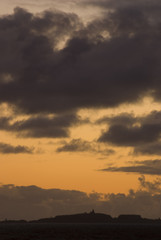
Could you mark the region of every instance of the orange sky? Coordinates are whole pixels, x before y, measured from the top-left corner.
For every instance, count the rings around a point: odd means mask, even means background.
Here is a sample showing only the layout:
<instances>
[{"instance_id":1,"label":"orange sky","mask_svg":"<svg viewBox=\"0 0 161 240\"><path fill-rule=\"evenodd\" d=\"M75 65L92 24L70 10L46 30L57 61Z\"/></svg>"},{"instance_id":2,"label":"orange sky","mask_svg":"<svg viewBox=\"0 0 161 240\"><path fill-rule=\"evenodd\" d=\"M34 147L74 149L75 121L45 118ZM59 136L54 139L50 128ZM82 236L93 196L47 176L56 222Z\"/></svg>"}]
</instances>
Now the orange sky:
<instances>
[{"instance_id":1,"label":"orange sky","mask_svg":"<svg viewBox=\"0 0 161 240\"><path fill-rule=\"evenodd\" d=\"M61 146L61 140L57 139L46 139L48 138L37 139L16 137L15 134L6 133L5 131L1 131L1 141L10 144L16 145L35 146L35 154L1 154L0 160L1 164L0 172L1 178L1 183L4 184L26 185L36 185L45 188L77 189L82 191L89 192L95 191L105 193L113 193L123 192L127 193L130 188L137 189L138 185L138 180L139 174L125 173L120 173L100 172L99 170L113 164L118 166L123 164L127 165L128 161L143 160L147 158L144 156L130 156L131 148L113 147L117 153L107 156L102 153L84 152L55 153L56 148ZM130 113L132 112L138 116L150 113L153 110L160 110L160 104L153 104L150 99L145 99L143 103L127 105L123 105L119 108L102 110L81 110L80 115L84 118L89 118L93 121L106 115L110 116L113 115L117 115L125 111ZM84 125L72 128L71 129L71 136L69 140L73 138L77 139L81 138L87 141L91 141L98 138L101 132L105 127L104 125L84 124ZM2 108L1 112L5 115L9 116L11 113ZM104 146L106 147L110 148L112 146Z\"/></svg>"}]
</instances>

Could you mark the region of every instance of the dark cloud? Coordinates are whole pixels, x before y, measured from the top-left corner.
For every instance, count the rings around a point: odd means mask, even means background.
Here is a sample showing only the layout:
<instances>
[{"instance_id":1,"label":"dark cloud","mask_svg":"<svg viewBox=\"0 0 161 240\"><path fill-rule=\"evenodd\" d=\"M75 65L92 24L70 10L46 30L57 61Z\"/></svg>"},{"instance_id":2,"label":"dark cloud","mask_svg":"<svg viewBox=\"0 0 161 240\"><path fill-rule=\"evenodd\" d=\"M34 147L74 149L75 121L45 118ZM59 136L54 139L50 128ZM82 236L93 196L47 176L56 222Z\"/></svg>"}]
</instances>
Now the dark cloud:
<instances>
[{"instance_id":1,"label":"dark cloud","mask_svg":"<svg viewBox=\"0 0 161 240\"><path fill-rule=\"evenodd\" d=\"M161 160L147 160L143 161L137 161L127 166L117 167L111 167L103 169L100 171L114 172L118 172L133 173L142 174L157 175L161 175Z\"/></svg>"},{"instance_id":2,"label":"dark cloud","mask_svg":"<svg viewBox=\"0 0 161 240\"><path fill-rule=\"evenodd\" d=\"M120 115L107 117L103 117L97 120L96 123L97 124L103 124L118 125L116 124L121 125L130 126L134 124L135 122L136 124L137 118L135 118L132 114L126 113L121 113Z\"/></svg>"},{"instance_id":3,"label":"dark cloud","mask_svg":"<svg viewBox=\"0 0 161 240\"><path fill-rule=\"evenodd\" d=\"M146 116L141 118L140 120L142 123L143 124L150 124L161 125L161 111L153 111L148 115Z\"/></svg>"},{"instance_id":4,"label":"dark cloud","mask_svg":"<svg viewBox=\"0 0 161 240\"><path fill-rule=\"evenodd\" d=\"M127 127L122 125L112 125L107 132L103 133L101 137L99 139L100 142L109 142L116 145L121 146L135 146L141 144L152 142L158 140L160 137L161 126L158 126L150 124L148 126L148 124L140 127L136 126L134 126L130 128Z\"/></svg>"},{"instance_id":5,"label":"dark cloud","mask_svg":"<svg viewBox=\"0 0 161 240\"><path fill-rule=\"evenodd\" d=\"M114 154L116 152L112 149L110 149L104 148L106 149L101 149L98 145L98 143L86 141L81 139L73 139L69 142L65 142L62 146L57 148L57 152L87 152L100 153L107 156L110 155Z\"/></svg>"},{"instance_id":6,"label":"dark cloud","mask_svg":"<svg viewBox=\"0 0 161 240\"><path fill-rule=\"evenodd\" d=\"M0 119L0 129L12 132L16 132L19 136L26 137L41 138L45 137L52 138L57 138L68 137L69 135L69 129L70 127L78 124L85 123L88 121L86 119L82 120L80 117L73 113L69 114L64 114L53 116L34 116L24 120L18 121L13 122L13 119L9 118L4 118Z\"/></svg>"},{"instance_id":7,"label":"dark cloud","mask_svg":"<svg viewBox=\"0 0 161 240\"><path fill-rule=\"evenodd\" d=\"M82 139L75 139L71 140L69 143L65 143L62 147L57 148L57 152L81 152L90 151L92 150L92 146L91 146L90 142L81 140Z\"/></svg>"},{"instance_id":8,"label":"dark cloud","mask_svg":"<svg viewBox=\"0 0 161 240\"><path fill-rule=\"evenodd\" d=\"M150 0L147 2L146 0L134 1L126 0L122 0L121 2L117 0L86 0L88 1L83 1L79 4L84 5L88 5L101 7L105 10L106 9L111 9L116 10L124 8L131 8L129 7L135 8L135 7L145 11L145 10L151 12L151 14L153 14L153 10L156 10L156 6L158 6L158 11L160 10L161 6L161 4L159 0Z\"/></svg>"},{"instance_id":9,"label":"dark cloud","mask_svg":"<svg viewBox=\"0 0 161 240\"><path fill-rule=\"evenodd\" d=\"M0 213L1 211L0 219L35 219L49 217L57 215L66 214L72 214L82 212L88 212L92 210L90 209L95 209L96 212L101 212L109 214L114 217L120 214L140 214L144 217L152 218L156 218L160 217L161 213L160 200L161 202L161 190L160 186L161 182L158 178L153 182L146 181L144 176L139 177L140 186L138 191L130 190L128 194L124 194L120 193L116 194L102 194L95 192L88 194L84 192L76 191L72 190L50 189L46 189L40 188L36 186L27 186L1 185L0 188Z\"/></svg>"},{"instance_id":10,"label":"dark cloud","mask_svg":"<svg viewBox=\"0 0 161 240\"><path fill-rule=\"evenodd\" d=\"M20 153L32 154L34 150L34 148L30 148L26 146L20 146L22 145L14 146L9 144L3 143L1 141L0 146L0 153L5 154L22 154Z\"/></svg>"},{"instance_id":11,"label":"dark cloud","mask_svg":"<svg viewBox=\"0 0 161 240\"><path fill-rule=\"evenodd\" d=\"M160 138L161 130L161 119L160 121L161 112L154 111L152 112L146 116L140 117L135 117L132 115L127 114L123 114L113 117L109 118L105 117L97 121L97 123L105 123L109 124L109 128L105 131L102 134L98 140L98 141L102 142L106 142L119 146L130 146L135 147L134 153L135 151L135 153L139 152L146 153L146 148L151 146L151 150L149 149L149 154L151 152L151 154L156 147L157 152L159 146L158 146Z\"/></svg>"},{"instance_id":12,"label":"dark cloud","mask_svg":"<svg viewBox=\"0 0 161 240\"><path fill-rule=\"evenodd\" d=\"M135 147L134 151L133 153L137 155L141 154L150 155L161 155L161 142L155 142L153 143L145 144Z\"/></svg>"},{"instance_id":13,"label":"dark cloud","mask_svg":"<svg viewBox=\"0 0 161 240\"><path fill-rule=\"evenodd\" d=\"M31 113L50 112L58 112L66 110L95 107L109 107L118 105L127 102L134 102L144 95L151 93L156 100L160 100L160 77L161 69L160 64L161 60L160 33L160 22L158 19L158 10L160 6L160 2L156 1L150 4L152 11L138 3L133 5L129 4L120 8L113 4L114 11L106 14L99 20L95 20L84 26L76 14L69 14L61 12L45 12L40 15L34 15L17 7L12 15L4 16L0 18L0 50L1 54L0 67L0 102L6 102L15 106L25 112ZM66 41L64 48L59 50L60 43Z\"/></svg>"},{"instance_id":14,"label":"dark cloud","mask_svg":"<svg viewBox=\"0 0 161 240\"><path fill-rule=\"evenodd\" d=\"M69 127L70 127L79 123L79 117L78 117L74 114L64 114L66 115L62 115L54 117L48 118L50 117L44 117L42 116L29 118L28 120L20 121L15 122L11 127L11 129L12 129L21 135L28 137L32 137L39 138L43 137L54 138L68 137L69 135Z\"/></svg>"},{"instance_id":15,"label":"dark cloud","mask_svg":"<svg viewBox=\"0 0 161 240\"><path fill-rule=\"evenodd\" d=\"M54 216L60 214L67 214L79 212L83 212L87 210L90 211L92 207L97 206L100 196L99 194L92 193L88 195L83 192L72 190L50 189L43 189L36 186L30 186L26 187L22 186L21 187L17 187L13 185L2 185L0 188L0 199L1 219L7 219L5 218L14 219L33 219L45 217L49 217Z\"/></svg>"}]
</instances>

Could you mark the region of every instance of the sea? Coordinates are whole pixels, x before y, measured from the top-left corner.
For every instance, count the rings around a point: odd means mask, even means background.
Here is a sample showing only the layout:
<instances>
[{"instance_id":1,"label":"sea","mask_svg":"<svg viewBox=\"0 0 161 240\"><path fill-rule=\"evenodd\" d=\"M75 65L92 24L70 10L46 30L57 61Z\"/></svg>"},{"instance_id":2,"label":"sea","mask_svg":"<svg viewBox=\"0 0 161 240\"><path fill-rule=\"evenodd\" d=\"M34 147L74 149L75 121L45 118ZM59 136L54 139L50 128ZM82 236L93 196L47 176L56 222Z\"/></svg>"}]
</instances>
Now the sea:
<instances>
[{"instance_id":1,"label":"sea","mask_svg":"<svg viewBox=\"0 0 161 240\"><path fill-rule=\"evenodd\" d=\"M98 240L138 240L136 239L142 240L146 239L147 240L161 240L161 224L141 224L109 223L104 224L98 223L100 224L80 223L67 223L63 224L51 223L2 223L0 225L0 240L93 240L91 239Z\"/></svg>"}]
</instances>

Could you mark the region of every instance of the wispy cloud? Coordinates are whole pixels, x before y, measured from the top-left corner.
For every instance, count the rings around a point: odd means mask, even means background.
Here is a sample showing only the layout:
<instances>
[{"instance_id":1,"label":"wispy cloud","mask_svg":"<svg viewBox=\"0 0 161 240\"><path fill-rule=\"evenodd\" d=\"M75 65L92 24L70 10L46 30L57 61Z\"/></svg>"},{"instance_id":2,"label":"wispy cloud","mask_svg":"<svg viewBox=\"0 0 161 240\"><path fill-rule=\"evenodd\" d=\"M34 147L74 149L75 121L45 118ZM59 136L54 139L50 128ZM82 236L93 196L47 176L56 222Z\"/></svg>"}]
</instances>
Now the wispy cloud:
<instances>
[{"instance_id":1,"label":"wispy cloud","mask_svg":"<svg viewBox=\"0 0 161 240\"><path fill-rule=\"evenodd\" d=\"M159 159L155 160L149 160L141 161L131 162L131 164L127 166L115 167L110 167L102 169L101 171L114 172L134 173L140 174L157 175L161 175L161 160Z\"/></svg>"},{"instance_id":2,"label":"wispy cloud","mask_svg":"<svg viewBox=\"0 0 161 240\"><path fill-rule=\"evenodd\" d=\"M109 155L111 155L115 153L115 150L108 148L107 147L103 149L97 144L99 143L93 142L95 141L91 142L80 139L73 139L69 142L66 142L61 146L57 148L57 152L59 153L64 152L89 152L96 153L108 156Z\"/></svg>"}]
</instances>

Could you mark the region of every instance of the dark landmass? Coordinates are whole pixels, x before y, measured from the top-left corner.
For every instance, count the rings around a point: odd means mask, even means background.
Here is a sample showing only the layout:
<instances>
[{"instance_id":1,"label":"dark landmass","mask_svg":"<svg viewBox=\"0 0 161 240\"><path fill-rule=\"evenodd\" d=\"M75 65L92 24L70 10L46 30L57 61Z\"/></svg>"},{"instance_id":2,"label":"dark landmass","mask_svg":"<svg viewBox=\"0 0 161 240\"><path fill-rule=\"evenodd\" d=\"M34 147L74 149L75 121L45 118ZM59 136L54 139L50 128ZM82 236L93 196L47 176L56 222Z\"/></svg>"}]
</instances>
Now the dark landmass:
<instances>
[{"instance_id":1,"label":"dark landmass","mask_svg":"<svg viewBox=\"0 0 161 240\"><path fill-rule=\"evenodd\" d=\"M161 224L161 219L151 219L143 218L139 215L127 214L128 215L122 214L124 215L120 215L116 218L113 218L109 215L101 213L95 213L94 210L89 213L83 213L68 215L59 215L55 217L48 218L44 218L36 220L29 221L23 220L8 220L0 221L0 223L129 223L134 223L138 224L140 223L144 223L155 224L153 223Z\"/></svg>"},{"instance_id":2,"label":"dark landmass","mask_svg":"<svg viewBox=\"0 0 161 240\"><path fill-rule=\"evenodd\" d=\"M42 223L48 222L53 223L51 222L60 223L152 223L150 224L156 223L160 223L161 225L161 220L159 219L149 219L143 218L139 215L129 215L131 214L125 215L119 215L117 218L113 218L109 215L101 213L95 213L94 210L89 213L84 213L69 215L60 215L53 218L45 218L37 220L31 221L29 222Z\"/></svg>"},{"instance_id":3,"label":"dark landmass","mask_svg":"<svg viewBox=\"0 0 161 240\"><path fill-rule=\"evenodd\" d=\"M80 240L91 240L95 239L100 240L135 240L157 240L161 239L161 220L159 219L154 220L142 218L140 215L121 215L116 218L113 218L109 215L100 213L96 213L93 211L89 213L82 213L78 214L57 216L53 218L47 218L31 221L17 220L9 220L1 221L0 228L0 239L5 240L58 240L71 240L75 239Z\"/></svg>"}]
</instances>

